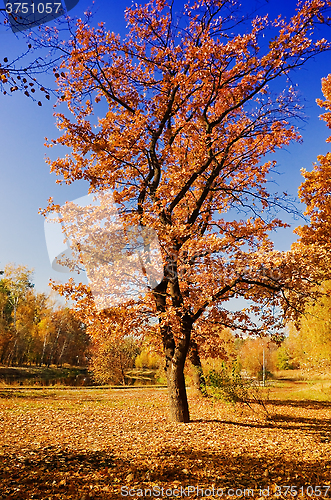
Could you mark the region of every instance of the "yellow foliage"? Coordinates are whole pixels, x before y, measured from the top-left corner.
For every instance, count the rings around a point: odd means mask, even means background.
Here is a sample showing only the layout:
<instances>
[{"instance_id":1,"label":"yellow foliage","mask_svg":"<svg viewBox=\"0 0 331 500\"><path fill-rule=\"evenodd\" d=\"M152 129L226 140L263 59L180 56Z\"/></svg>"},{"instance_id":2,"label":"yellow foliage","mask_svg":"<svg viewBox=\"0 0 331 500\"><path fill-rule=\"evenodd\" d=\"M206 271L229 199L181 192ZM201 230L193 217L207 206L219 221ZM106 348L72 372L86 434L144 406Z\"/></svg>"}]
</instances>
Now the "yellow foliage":
<instances>
[{"instance_id":1,"label":"yellow foliage","mask_svg":"<svg viewBox=\"0 0 331 500\"><path fill-rule=\"evenodd\" d=\"M288 325L289 335L284 343L290 354L293 361L302 367L307 366L317 367L322 364L331 364L331 281L324 283L319 290L325 293L314 305L307 305L305 313L301 318L298 329L292 324Z\"/></svg>"},{"instance_id":2,"label":"yellow foliage","mask_svg":"<svg viewBox=\"0 0 331 500\"><path fill-rule=\"evenodd\" d=\"M262 373L263 365L263 355L264 357L265 368L268 372L272 372L275 368L275 358L274 353L277 349L277 346L267 338L259 338L255 339L246 339L240 349L239 353L239 357L241 368L246 371L249 376L257 376Z\"/></svg>"},{"instance_id":3,"label":"yellow foliage","mask_svg":"<svg viewBox=\"0 0 331 500\"><path fill-rule=\"evenodd\" d=\"M135 360L135 364L136 368L144 368L157 369L159 368L161 363L162 363L162 358L156 354L144 350L137 356Z\"/></svg>"}]
</instances>

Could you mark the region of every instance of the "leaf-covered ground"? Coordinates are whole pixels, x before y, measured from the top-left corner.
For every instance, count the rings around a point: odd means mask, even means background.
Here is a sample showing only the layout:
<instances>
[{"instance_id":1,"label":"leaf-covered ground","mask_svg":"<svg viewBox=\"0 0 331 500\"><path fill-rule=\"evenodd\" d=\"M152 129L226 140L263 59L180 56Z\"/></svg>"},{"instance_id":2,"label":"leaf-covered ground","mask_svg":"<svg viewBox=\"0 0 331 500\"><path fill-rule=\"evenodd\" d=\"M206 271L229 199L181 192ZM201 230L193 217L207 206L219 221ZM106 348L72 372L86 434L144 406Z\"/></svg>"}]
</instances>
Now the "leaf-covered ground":
<instances>
[{"instance_id":1,"label":"leaf-covered ground","mask_svg":"<svg viewBox=\"0 0 331 500\"><path fill-rule=\"evenodd\" d=\"M268 407L273 419L267 420L260 414L235 410L229 405L189 395L192 423L178 424L168 422L167 391L159 389L128 389L124 390L86 389L38 389L0 389L0 499L75 499L80 500L122 498L189 498L236 498L293 498L296 492L299 498L331 496L330 480L331 466L331 404L326 402L272 401ZM286 486L293 486L288 492Z\"/></svg>"}]
</instances>

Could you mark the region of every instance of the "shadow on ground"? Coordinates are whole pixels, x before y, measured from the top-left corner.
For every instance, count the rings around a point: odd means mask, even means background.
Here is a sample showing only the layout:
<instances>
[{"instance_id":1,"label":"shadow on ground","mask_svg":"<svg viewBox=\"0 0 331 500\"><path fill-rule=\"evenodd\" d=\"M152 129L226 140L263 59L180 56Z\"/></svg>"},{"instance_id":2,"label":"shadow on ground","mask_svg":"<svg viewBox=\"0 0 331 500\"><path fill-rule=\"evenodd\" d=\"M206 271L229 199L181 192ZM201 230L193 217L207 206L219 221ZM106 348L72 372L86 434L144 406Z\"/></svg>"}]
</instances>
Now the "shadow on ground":
<instances>
[{"instance_id":1,"label":"shadow on ground","mask_svg":"<svg viewBox=\"0 0 331 500\"><path fill-rule=\"evenodd\" d=\"M111 453L103 451L83 451L75 452L71 450L49 447L38 450L23 450L19 456L13 457L9 452L1 457L0 479L1 489L0 500L51 499L71 499L80 500L121 498L121 488L128 488L133 491L151 488L156 485L165 488L196 486L203 488L209 488L213 485L224 490L223 496L227 499L226 492L229 488L242 489L253 489L256 497L260 488L270 488L269 498L283 498L272 494L276 485L292 485L305 490L308 486L325 485L322 497L330 497L328 486L330 480L331 460L327 460L322 463L313 461L301 462L289 457L271 461L264 457L255 457L243 454L236 455L186 450L179 452L177 448L166 446L154 456L138 457L134 460L114 458Z\"/></svg>"}]
</instances>

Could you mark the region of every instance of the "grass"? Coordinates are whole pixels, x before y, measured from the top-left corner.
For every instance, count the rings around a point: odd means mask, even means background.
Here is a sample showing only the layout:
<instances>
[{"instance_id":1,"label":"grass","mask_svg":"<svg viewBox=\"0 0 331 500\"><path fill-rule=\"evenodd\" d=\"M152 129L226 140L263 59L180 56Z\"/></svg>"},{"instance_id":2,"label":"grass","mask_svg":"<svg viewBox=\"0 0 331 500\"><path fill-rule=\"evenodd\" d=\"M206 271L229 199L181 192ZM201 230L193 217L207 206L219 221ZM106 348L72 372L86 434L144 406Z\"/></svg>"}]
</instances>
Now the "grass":
<instances>
[{"instance_id":1,"label":"grass","mask_svg":"<svg viewBox=\"0 0 331 500\"><path fill-rule=\"evenodd\" d=\"M283 377L270 380L269 391L269 397L281 400L313 401L331 401L331 374L323 375L317 373L312 375L312 378L308 379L300 370L288 371L277 373L277 377Z\"/></svg>"}]
</instances>

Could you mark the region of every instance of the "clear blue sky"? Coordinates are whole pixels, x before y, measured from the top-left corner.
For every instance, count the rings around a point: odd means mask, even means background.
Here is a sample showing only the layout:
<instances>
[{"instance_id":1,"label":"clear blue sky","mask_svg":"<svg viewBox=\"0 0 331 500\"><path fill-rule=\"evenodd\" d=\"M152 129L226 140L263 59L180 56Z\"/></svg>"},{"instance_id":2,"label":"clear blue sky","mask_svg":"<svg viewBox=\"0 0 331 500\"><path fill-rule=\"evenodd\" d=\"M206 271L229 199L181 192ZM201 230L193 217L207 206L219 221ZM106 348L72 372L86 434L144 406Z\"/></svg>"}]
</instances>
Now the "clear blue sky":
<instances>
[{"instance_id":1,"label":"clear blue sky","mask_svg":"<svg viewBox=\"0 0 331 500\"><path fill-rule=\"evenodd\" d=\"M0 145L1 149L0 164L1 171L0 184L0 270L7 263L12 262L34 268L34 282L38 291L48 291L49 278L58 279L67 277L52 270L48 257L44 234L44 218L37 213L40 207L46 208L48 198L52 195L58 204L86 195L88 186L82 182L69 186L59 186L55 184L55 176L49 173L49 168L43 158L50 152L44 146L44 137L55 138L58 133L54 123L53 110L54 98L41 107L26 97L17 93L13 97L0 95ZM312 60L301 70L292 75L293 81L299 84L302 97L306 102L307 123L302 123L303 144L293 144L285 151L278 152L279 170L282 174L277 180L281 188L296 196L298 186L301 182L300 169L303 167L309 170L319 154L325 154L330 148L324 141L330 134L324 123L317 118L321 112L315 102L316 98L321 97L321 78L331 72L331 53L326 53ZM132 3L126 0L110 1L95 0L96 13L93 23L104 20L108 29L125 34L124 8ZM281 14L288 16L294 13L295 1L269 0L269 2L256 1L256 5L264 5L262 12L269 12L272 17ZM19 53L20 43L11 32L0 33L0 60ZM292 230L280 231L274 237L277 250L288 250L293 239ZM81 0L70 13L75 16L80 16L92 3L88 0ZM323 36L331 39L331 28L323 27ZM294 227L300 222L286 218ZM247 0L244 4L252 6L254 2ZM184 2L178 0L176 4L180 7Z\"/></svg>"}]
</instances>

